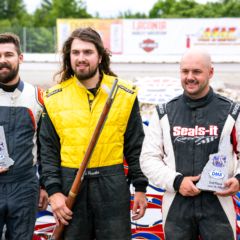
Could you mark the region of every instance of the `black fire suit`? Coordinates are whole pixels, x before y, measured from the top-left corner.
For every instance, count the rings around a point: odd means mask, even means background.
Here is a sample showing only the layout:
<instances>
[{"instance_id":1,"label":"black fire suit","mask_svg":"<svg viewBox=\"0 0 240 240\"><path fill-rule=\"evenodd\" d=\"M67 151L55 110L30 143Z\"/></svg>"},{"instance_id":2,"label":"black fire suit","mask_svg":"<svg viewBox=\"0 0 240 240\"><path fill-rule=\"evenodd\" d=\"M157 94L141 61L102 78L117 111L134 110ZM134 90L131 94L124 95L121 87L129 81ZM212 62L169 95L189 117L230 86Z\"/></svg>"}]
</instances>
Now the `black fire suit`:
<instances>
[{"instance_id":1,"label":"black fire suit","mask_svg":"<svg viewBox=\"0 0 240 240\"><path fill-rule=\"evenodd\" d=\"M229 167L229 177L239 177L240 169L238 160L240 147L239 143L240 133L240 129L239 104L234 104L229 100L215 93L210 89L209 93L201 99L193 100L188 97L184 94L172 100L165 105L158 108L153 117L148 130L149 130L144 142L140 161L143 172L154 185L166 189L164 196L162 209L163 213L163 220L165 236L167 240L196 240L199 234L203 240L208 239L217 239L228 240L236 238L236 216L232 199L231 197L218 197L211 192L203 191L198 195L194 197L187 197L183 196L178 192L181 182L185 176L197 176L201 173L209 158L210 154L216 153L223 147L220 143L223 137L229 137L229 142L224 148L231 156Z\"/></svg>"}]
</instances>

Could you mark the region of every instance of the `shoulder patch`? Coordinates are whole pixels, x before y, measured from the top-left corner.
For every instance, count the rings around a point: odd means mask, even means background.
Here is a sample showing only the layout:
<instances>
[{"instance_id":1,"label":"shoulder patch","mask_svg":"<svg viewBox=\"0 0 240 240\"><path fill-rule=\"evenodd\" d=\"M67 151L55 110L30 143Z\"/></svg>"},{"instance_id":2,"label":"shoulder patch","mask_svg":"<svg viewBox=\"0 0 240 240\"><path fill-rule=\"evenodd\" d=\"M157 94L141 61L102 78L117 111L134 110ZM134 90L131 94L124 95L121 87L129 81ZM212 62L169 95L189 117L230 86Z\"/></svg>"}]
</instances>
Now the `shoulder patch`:
<instances>
[{"instance_id":1,"label":"shoulder patch","mask_svg":"<svg viewBox=\"0 0 240 240\"><path fill-rule=\"evenodd\" d=\"M160 121L164 115L167 114L166 105L165 103L163 104L156 105L156 108Z\"/></svg>"},{"instance_id":2,"label":"shoulder patch","mask_svg":"<svg viewBox=\"0 0 240 240\"><path fill-rule=\"evenodd\" d=\"M127 92L131 94L134 94L134 91L122 85L118 85L118 87Z\"/></svg>"},{"instance_id":3,"label":"shoulder patch","mask_svg":"<svg viewBox=\"0 0 240 240\"><path fill-rule=\"evenodd\" d=\"M46 93L46 97L49 97L53 95L62 91L62 88L57 88L59 89L56 89L52 91L47 90Z\"/></svg>"},{"instance_id":4,"label":"shoulder patch","mask_svg":"<svg viewBox=\"0 0 240 240\"><path fill-rule=\"evenodd\" d=\"M233 102L230 108L230 115L236 120L240 112L240 104L238 103Z\"/></svg>"}]
</instances>

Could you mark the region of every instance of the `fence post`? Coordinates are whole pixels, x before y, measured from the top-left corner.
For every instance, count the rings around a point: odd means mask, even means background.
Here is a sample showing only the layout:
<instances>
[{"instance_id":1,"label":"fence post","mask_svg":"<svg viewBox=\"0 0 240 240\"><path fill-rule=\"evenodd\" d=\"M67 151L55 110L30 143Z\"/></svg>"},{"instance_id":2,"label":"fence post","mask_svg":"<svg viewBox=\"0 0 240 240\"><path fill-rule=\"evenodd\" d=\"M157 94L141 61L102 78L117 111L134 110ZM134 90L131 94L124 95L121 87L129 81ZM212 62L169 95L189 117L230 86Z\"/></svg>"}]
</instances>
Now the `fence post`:
<instances>
[{"instance_id":1,"label":"fence post","mask_svg":"<svg viewBox=\"0 0 240 240\"><path fill-rule=\"evenodd\" d=\"M26 53L26 43L27 45L26 38L26 27L23 27L23 52Z\"/></svg>"}]
</instances>

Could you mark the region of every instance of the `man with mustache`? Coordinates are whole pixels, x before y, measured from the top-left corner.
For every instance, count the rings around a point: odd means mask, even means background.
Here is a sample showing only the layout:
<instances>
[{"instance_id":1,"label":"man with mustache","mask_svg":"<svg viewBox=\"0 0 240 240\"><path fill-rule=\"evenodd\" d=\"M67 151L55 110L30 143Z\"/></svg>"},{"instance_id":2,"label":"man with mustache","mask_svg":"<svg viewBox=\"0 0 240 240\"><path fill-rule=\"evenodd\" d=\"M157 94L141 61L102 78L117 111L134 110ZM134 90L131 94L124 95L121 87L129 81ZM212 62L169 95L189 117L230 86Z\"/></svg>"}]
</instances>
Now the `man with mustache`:
<instances>
[{"instance_id":1,"label":"man with mustache","mask_svg":"<svg viewBox=\"0 0 240 240\"><path fill-rule=\"evenodd\" d=\"M166 190L164 194L162 207L164 231L166 240L195 240L199 239L204 240L214 239L223 240L236 240L236 215L234 208L232 196L239 192L240 164L237 160L240 156L240 126L239 105L224 97L215 93L209 84L214 72L209 53L201 49L192 48L183 55L180 64L180 73L182 86L184 90L183 94L166 103L157 107L149 125L144 142L140 160L142 170L153 184ZM225 183L226 190L215 192L201 190L196 186L204 167L208 162L210 154L216 154L220 153L228 157L228 179ZM221 161L216 163L222 165Z\"/></svg>"},{"instance_id":2,"label":"man with mustache","mask_svg":"<svg viewBox=\"0 0 240 240\"><path fill-rule=\"evenodd\" d=\"M17 240L22 239L31 240L33 235L34 228L38 207L44 210L47 206L47 195L45 190L41 189L39 195L39 180L37 176L37 170L36 163L38 162L37 139L38 126L42 109L41 93L39 89L21 80L19 74L19 66L23 61L23 56L20 49L20 40L15 34L9 33L1 33L0 36L0 236L2 236L3 227L6 225L6 238L10 240Z\"/></svg>"},{"instance_id":3,"label":"man with mustache","mask_svg":"<svg viewBox=\"0 0 240 240\"><path fill-rule=\"evenodd\" d=\"M118 84L118 89L107 119L85 172L81 188L72 211L67 207L65 202L76 173L83 159L89 142L108 96L106 89L111 89L114 81L117 77L110 69L110 53L104 48L102 40L99 34L91 28L80 28L75 30L65 42L63 46L62 68L60 72L60 84L47 91L44 100L45 110L43 114L40 133L41 151L41 157L43 165L43 180L49 195L50 203L56 220L66 225L63 239L74 240L111 240L115 239L122 240L131 240L130 209L130 197L129 186L124 175L123 160L125 156L129 166L129 177L135 188L135 195L133 207L133 221L141 218L144 214L147 203L145 193L148 182L140 168L139 159L144 133L137 98L137 91L130 82L119 79Z\"/></svg>"}]
</instances>

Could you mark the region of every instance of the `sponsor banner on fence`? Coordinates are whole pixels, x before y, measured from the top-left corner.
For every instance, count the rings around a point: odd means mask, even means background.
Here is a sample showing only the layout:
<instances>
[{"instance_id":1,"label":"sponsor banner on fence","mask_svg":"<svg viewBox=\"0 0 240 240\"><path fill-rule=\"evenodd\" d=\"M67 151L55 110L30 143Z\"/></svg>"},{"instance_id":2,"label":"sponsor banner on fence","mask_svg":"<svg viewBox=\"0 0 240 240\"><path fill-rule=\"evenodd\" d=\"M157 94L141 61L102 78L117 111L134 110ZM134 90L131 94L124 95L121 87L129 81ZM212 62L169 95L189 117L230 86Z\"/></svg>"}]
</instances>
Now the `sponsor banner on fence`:
<instances>
[{"instance_id":1,"label":"sponsor banner on fence","mask_svg":"<svg viewBox=\"0 0 240 240\"><path fill-rule=\"evenodd\" d=\"M140 61L145 61L151 59L155 59L161 56L181 55L186 49L195 46L200 46L205 48L214 56L224 56L229 60L233 60L240 55L240 18L209 18L207 19L58 19L57 22L58 49L61 49L63 43L73 30L80 27L91 27L98 31L102 37L105 45L112 53L113 55L122 56L128 61L136 57Z\"/></svg>"}]
</instances>

